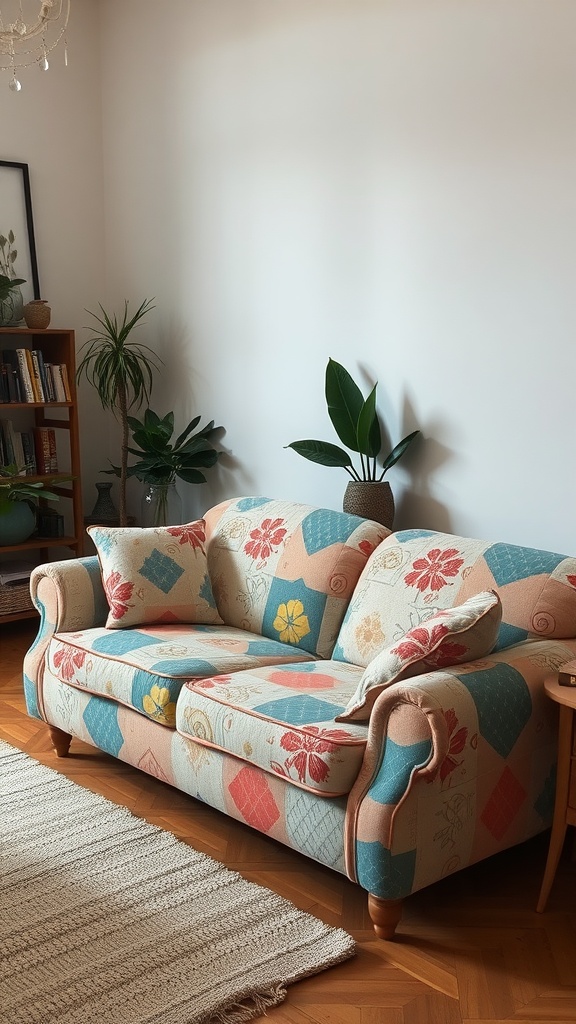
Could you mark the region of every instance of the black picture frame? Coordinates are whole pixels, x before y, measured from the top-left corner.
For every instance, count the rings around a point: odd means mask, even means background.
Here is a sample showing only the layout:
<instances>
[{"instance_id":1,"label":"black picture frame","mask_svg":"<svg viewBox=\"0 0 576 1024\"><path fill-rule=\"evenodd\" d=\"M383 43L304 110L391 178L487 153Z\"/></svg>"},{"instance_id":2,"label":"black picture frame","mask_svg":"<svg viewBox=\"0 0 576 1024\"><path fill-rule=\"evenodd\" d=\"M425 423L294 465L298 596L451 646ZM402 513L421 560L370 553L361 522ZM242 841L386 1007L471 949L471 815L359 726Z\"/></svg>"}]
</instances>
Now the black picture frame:
<instances>
[{"instance_id":1,"label":"black picture frame","mask_svg":"<svg viewBox=\"0 0 576 1024\"><path fill-rule=\"evenodd\" d=\"M28 163L0 160L0 233L7 237L10 230L14 232L18 256L14 265L18 277L24 278L26 283L21 286L24 302L41 298L37 260L33 218L29 171Z\"/></svg>"}]
</instances>

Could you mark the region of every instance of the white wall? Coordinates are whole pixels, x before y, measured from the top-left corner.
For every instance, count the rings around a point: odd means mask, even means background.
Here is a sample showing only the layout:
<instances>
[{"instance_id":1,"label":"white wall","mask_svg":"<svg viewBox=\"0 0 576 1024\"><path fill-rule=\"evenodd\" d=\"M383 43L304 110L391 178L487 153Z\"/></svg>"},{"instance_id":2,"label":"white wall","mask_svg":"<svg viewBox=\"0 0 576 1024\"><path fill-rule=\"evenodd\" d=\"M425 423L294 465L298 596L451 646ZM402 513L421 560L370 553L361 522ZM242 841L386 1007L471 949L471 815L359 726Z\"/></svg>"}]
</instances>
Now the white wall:
<instances>
[{"instance_id":1,"label":"white wall","mask_svg":"<svg viewBox=\"0 0 576 1024\"><path fill-rule=\"evenodd\" d=\"M62 44L50 56L50 69L43 73L36 66L17 72L23 91L15 94L8 89L8 72L0 73L0 159L28 163L41 292L52 307L51 327L76 329L77 349L90 335L82 328L89 320L84 311L85 307L92 308L102 294L104 278L103 188L98 8L91 0L73 0L68 36L69 65L65 68ZM84 498L87 507L93 506L96 494L90 483L102 464L103 449L93 441L106 435L107 426L93 390L83 389L80 420L85 483ZM8 211L0 209L0 227L8 215ZM7 21L10 6L4 4L2 10Z\"/></svg>"},{"instance_id":2,"label":"white wall","mask_svg":"<svg viewBox=\"0 0 576 1024\"><path fill-rule=\"evenodd\" d=\"M101 0L104 203L100 205L98 170L100 129L91 7L87 0L73 0L80 67L71 42L73 90L58 86L57 103L43 85L39 109L27 93L0 95L0 118L8 104L21 104L7 135L16 139L7 158L26 159L34 172L37 218L46 217L41 250L42 276L74 327L83 323L76 308L155 295L156 307L141 338L158 347L167 364L152 397L157 412L174 408L179 428L196 412L225 424L227 456L203 488L183 490L189 516L222 497L260 492L340 507L347 473L314 466L283 447L300 436L335 440L323 398L324 369L329 355L344 363L365 387L379 379L379 408L394 442L418 425L425 440L389 474L399 508L396 526L423 526L574 552L576 354L574 301L576 216L575 181L576 6L572 0L169 0ZM99 214L104 210L106 282L98 282ZM89 477L103 438L86 434L84 447ZM43 111L54 135L43 148L34 134ZM49 213L48 190L59 206Z\"/></svg>"}]
</instances>

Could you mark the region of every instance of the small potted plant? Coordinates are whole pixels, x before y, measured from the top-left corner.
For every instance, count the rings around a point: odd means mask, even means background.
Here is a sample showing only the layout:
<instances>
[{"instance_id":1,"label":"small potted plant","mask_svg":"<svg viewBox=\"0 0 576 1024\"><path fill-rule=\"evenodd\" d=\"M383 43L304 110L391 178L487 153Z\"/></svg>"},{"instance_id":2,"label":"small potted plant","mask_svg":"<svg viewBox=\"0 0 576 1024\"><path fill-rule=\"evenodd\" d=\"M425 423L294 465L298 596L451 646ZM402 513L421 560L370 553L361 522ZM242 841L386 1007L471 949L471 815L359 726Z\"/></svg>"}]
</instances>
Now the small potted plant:
<instances>
[{"instance_id":1,"label":"small potted plant","mask_svg":"<svg viewBox=\"0 0 576 1024\"><path fill-rule=\"evenodd\" d=\"M399 442L378 466L383 444L381 428L376 409L376 383L366 400L347 370L333 359L329 359L326 370L325 393L329 415L340 441L359 456L358 469L354 464L350 453L337 445L317 440L303 440L293 442L287 446L309 460L321 465L344 468L352 478L347 486L343 502L343 511L373 519L391 528L394 516L394 499L388 482L384 480L385 473L403 456L407 449L420 434L419 430L413 431Z\"/></svg>"},{"instance_id":2,"label":"small potted plant","mask_svg":"<svg viewBox=\"0 0 576 1024\"><path fill-rule=\"evenodd\" d=\"M23 300L19 285L25 283L25 279L17 278L14 265L18 254L14 247L15 237L11 229L7 237L0 233L0 326L11 326L19 323L22 319Z\"/></svg>"},{"instance_id":3,"label":"small potted plant","mask_svg":"<svg viewBox=\"0 0 576 1024\"><path fill-rule=\"evenodd\" d=\"M128 445L127 452L138 460L127 466L127 477L135 477L147 485L147 489L142 500L142 526L176 525L181 522L182 506L175 484L177 478L189 483L201 483L207 480L202 470L214 465L222 453L213 447L211 439L219 428L214 426L214 420L192 434L200 422L200 415L194 418L172 443L174 428L174 415L172 411L161 419L152 409L147 409L142 420L128 416L128 424L132 433L133 447ZM107 471L119 475L119 466Z\"/></svg>"},{"instance_id":4,"label":"small potted plant","mask_svg":"<svg viewBox=\"0 0 576 1024\"><path fill-rule=\"evenodd\" d=\"M128 412L132 407L139 409L144 401L149 401L153 380L152 371L159 369L158 364L162 362L148 346L133 342L130 337L132 331L154 307L151 300L145 299L130 318L128 312L128 301L125 300L123 317L119 319L116 314L110 314L100 305L101 315L86 310L100 326L95 335L81 347L86 350L77 370L77 378L79 382L83 374L96 390L103 408L110 408L120 422L122 434L121 447L121 462L118 474L120 482L119 518L120 526L126 526L128 522L126 499L129 429Z\"/></svg>"},{"instance_id":5,"label":"small potted plant","mask_svg":"<svg viewBox=\"0 0 576 1024\"><path fill-rule=\"evenodd\" d=\"M18 475L21 471L15 463L0 467L0 546L15 545L23 542L31 536L36 526L35 502L40 498L59 501L59 496L48 488L53 485L52 481L29 481L24 477Z\"/></svg>"}]
</instances>

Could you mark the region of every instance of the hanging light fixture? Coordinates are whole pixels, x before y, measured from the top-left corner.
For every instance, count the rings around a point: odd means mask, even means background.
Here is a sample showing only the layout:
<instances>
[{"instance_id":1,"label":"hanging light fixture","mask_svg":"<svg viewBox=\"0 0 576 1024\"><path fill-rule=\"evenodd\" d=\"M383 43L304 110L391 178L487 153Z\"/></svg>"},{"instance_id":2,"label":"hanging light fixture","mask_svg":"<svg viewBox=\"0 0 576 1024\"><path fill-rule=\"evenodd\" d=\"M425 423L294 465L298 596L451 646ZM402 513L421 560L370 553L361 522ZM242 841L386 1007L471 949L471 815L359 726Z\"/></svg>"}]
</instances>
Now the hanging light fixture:
<instances>
[{"instance_id":1,"label":"hanging light fixture","mask_svg":"<svg viewBox=\"0 0 576 1024\"><path fill-rule=\"evenodd\" d=\"M8 71L10 75L9 88L18 93L22 87L16 75L16 69L29 67L35 64L42 70L46 71L49 67L48 56L64 36L64 62L67 66L67 49L65 36L70 10L70 0L8 0L0 0L0 70ZM10 9L6 15L6 8Z\"/></svg>"}]
</instances>

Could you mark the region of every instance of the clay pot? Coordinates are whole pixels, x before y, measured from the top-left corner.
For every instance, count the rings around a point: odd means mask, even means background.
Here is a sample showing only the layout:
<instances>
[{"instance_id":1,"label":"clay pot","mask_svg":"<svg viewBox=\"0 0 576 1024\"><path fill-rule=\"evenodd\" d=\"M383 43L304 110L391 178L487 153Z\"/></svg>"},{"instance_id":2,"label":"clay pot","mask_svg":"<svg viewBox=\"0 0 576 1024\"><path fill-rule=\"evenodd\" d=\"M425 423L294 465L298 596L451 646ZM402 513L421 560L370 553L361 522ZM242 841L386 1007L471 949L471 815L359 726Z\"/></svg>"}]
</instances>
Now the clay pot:
<instances>
[{"instance_id":1,"label":"clay pot","mask_svg":"<svg viewBox=\"0 0 576 1024\"><path fill-rule=\"evenodd\" d=\"M38 299L32 300L25 304L23 308L23 314L26 325L30 329L46 329L49 325L51 317L51 307L47 304L47 300Z\"/></svg>"}]
</instances>

